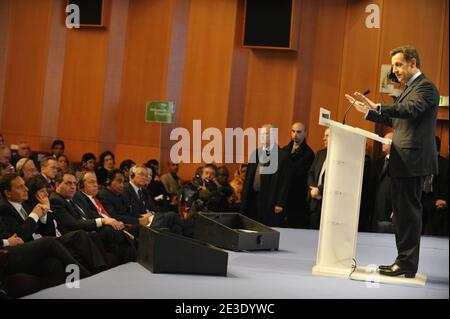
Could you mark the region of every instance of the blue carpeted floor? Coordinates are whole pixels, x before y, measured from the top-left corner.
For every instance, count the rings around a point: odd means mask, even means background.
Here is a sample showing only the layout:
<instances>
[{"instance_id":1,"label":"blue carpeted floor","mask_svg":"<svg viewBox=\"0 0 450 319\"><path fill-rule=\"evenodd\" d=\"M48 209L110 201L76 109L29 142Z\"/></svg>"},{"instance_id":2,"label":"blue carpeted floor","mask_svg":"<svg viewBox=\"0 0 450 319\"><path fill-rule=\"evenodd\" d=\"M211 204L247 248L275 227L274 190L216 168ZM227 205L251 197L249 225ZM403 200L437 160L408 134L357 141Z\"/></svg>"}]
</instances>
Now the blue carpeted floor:
<instances>
[{"instance_id":1,"label":"blue carpeted floor","mask_svg":"<svg viewBox=\"0 0 450 319\"><path fill-rule=\"evenodd\" d=\"M238 298L259 299L344 298L449 298L449 238L422 237L421 246L419 271L428 277L427 283L424 287L387 284L376 285L364 282L332 277L313 276L310 271L315 262L318 237L318 231L289 229L280 229L280 250L271 252L229 252L228 277L168 274L153 274L137 263L129 263L80 281L79 289L68 289L63 285L42 291L27 297L32 298L143 298L234 299ZM358 237L357 253L356 257L358 265L379 264L390 264L396 256L394 235L384 234L360 233Z\"/></svg>"}]
</instances>

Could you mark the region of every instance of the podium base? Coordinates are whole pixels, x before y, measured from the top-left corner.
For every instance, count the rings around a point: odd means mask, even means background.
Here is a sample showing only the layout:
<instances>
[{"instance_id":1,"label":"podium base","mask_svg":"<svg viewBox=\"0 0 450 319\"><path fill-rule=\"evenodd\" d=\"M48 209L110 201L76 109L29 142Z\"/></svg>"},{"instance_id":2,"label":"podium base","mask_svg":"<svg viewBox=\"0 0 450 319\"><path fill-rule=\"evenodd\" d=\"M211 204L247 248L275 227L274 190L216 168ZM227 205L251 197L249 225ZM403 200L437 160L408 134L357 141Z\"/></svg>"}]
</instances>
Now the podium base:
<instances>
[{"instance_id":1,"label":"podium base","mask_svg":"<svg viewBox=\"0 0 450 319\"><path fill-rule=\"evenodd\" d=\"M414 278L407 278L404 276L396 276L396 277L381 275L378 272L376 266L358 266L352 274L351 269L343 268L326 267L317 265L313 267L312 272L313 275L328 276L346 278L359 281L364 281L368 284L373 285L379 283L397 284L406 285L425 286L427 280L427 276L418 272Z\"/></svg>"}]
</instances>

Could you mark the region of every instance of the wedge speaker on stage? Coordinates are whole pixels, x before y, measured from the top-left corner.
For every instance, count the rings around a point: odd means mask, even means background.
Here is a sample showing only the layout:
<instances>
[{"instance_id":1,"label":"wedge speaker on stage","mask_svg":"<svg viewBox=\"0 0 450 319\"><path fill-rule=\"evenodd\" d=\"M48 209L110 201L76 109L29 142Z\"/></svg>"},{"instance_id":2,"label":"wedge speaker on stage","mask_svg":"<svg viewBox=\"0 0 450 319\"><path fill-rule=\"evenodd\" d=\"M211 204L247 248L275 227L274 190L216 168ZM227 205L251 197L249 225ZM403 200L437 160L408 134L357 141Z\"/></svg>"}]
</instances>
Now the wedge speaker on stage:
<instances>
[{"instance_id":1,"label":"wedge speaker on stage","mask_svg":"<svg viewBox=\"0 0 450 319\"><path fill-rule=\"evenodd\" d=\"M227 272L228 252L201 241L175 234L163 229L156 229L140 226L138 257L138 261L140 264L154 273L179 273L196 274L217 275L226 276Z\"/></svg>"},{"instance_id":2,"label":"wedge speaker on stage","mask_svg":"<svg viewBox=\"0 0 450 319\"><path fill-rule=\"evenodd\" d=\"M279 232L269 227L238 213L211 213L201 212L196 216L194 231L194 238L207 242L215 246L235 251L250 250L278 250L279 244Z\"/></svg>"}]
</instances>

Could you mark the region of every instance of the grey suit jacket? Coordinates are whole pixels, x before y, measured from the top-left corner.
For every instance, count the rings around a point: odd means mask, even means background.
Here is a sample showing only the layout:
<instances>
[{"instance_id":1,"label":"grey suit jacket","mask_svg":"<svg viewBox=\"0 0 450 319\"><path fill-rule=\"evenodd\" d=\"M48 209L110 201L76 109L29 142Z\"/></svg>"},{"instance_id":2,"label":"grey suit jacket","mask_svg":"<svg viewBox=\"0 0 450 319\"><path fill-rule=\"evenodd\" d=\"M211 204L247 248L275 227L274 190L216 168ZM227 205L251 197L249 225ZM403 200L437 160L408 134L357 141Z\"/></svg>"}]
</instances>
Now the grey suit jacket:
<instances>
[{"instance_id":1,"label":"grey suit jacket","mask_svg":"<svg viewBox=\"0 0 450 319\"><path fill-rule=\"evenodd\" d=\"M394 128L394 133L391 150L389 169L389 173L391 177L398 178L422 176L437 174L438 170L437 155L435 140L436 121L439 101L439 93L435 85L422 74L398 97L394 105L381 105L380 109L380 113L372 110L368 112L366 119L372 121L381 123L390 126Z\"/></svg>"}]
</instances>

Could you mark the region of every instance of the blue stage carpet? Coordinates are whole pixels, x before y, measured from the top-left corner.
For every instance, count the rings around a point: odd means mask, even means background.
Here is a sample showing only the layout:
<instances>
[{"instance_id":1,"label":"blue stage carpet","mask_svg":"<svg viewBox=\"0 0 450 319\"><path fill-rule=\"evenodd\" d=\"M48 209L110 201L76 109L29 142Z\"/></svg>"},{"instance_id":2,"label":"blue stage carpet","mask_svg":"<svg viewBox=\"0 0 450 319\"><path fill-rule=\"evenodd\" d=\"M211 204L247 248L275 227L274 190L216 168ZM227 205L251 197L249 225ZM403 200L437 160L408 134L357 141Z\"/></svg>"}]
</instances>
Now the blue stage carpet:
<instances>
[{"instance_id":1,"label":"blue stage carpet","mask_svg":"<svg viewBox=\"0 0 450 319\"><path fill-rule=\"evenodd\" d=\"M44 290L26 298L84 298L88 299L103 298L111 298L230 299L242 298L251 299L354 298L370 299L375 298L449 298L449 238L422 237L421 246L419 271L428 277L427 283L424 287L387 284L374 285L369 283L339 278L314 276L310 272L315 262L318 236L318 231L289 229L280 229L280 250L259 252L229 252L228 277L194 275L162 274L153 274L137 263L129 263L80 281L80 289L68 289L64 285ZM389 264L393 262L396 252L394 235L386 234L358 233L357 258L358 265L379 264Z\"/></svg>"}]
</instances>

